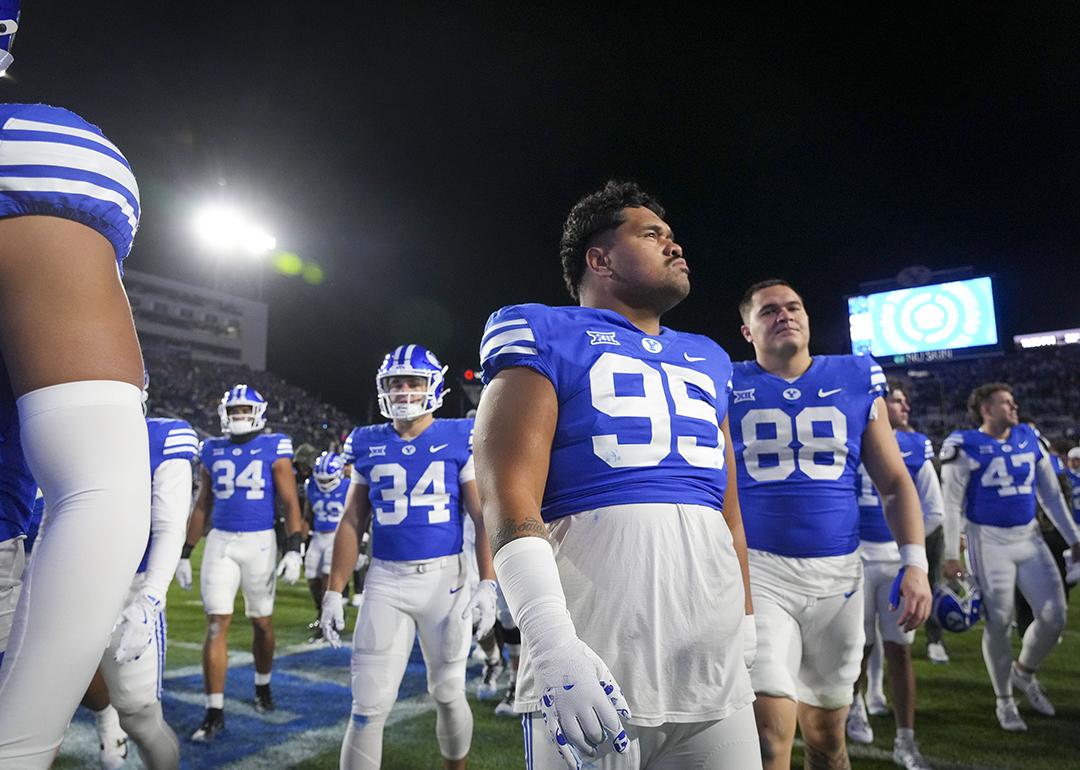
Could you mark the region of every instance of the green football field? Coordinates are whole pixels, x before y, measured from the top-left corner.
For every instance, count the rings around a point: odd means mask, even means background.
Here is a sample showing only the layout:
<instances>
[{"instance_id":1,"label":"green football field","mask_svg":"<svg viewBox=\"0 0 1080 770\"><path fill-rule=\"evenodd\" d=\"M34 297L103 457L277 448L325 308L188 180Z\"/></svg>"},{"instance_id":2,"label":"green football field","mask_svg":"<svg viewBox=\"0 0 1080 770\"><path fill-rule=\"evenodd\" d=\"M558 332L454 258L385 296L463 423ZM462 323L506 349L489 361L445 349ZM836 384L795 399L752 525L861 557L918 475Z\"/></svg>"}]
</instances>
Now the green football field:
<instances>
[{"instance_id":1,"label":"green football field","mask_svg":"<svg viewBox=\"0 0 1080 770\"><path fill-rule=\"evenodd\" d=\"M169 643L164 699L167 717L181 738L183 767L195 770L202 768L337 768L339 744L348 712L348 651L304 644L314 609L306 585L279 586L274 617L279 657L275 666L274 691L279 705L272 722L254 713L246 703L251 685L250 651L251 632L239 602L230 635L230 673L227 688L227 742L202 747L186 740L202 716L200 647L206 626L197 594L199 548L194 555L196 590L186 593L173 584L168 599ZM1040 677L1059 714L1054 719L1037 715L1017 696L1030 730L1025 734L1007 734L999 729L993 712L994 700L981 657L980 630L946 638L953 663L935 667L925 660L925 642L921 634L914 645L919 688L916 733L920 746L934 768L1027 768L1045 770L1080 768L1080 614L1080 601L1071 601L1073 612L1062 641L1043 666ZM390 770L417 770L442 767L436 743L433 705L423 689L422 671L409 672L385 733L383 768ZM481 770L523 767L521 732L518 720L494 717L494 701L480 702L474 698L476 669L471 667L469 689L475 724L470 766ZM891 769L892 717L870 718L877 737L873 746L851 746L853 768ZM76 718L55 767L62 768L94 767L92 729L84 711ZM350 607L347 613L348 630L352 628L356 611ZM803 766L797 750L793 767ZM125 767L140 767L132 756ZM237 692L233 707L229 691Z\"/></svg>"}]
</instances>

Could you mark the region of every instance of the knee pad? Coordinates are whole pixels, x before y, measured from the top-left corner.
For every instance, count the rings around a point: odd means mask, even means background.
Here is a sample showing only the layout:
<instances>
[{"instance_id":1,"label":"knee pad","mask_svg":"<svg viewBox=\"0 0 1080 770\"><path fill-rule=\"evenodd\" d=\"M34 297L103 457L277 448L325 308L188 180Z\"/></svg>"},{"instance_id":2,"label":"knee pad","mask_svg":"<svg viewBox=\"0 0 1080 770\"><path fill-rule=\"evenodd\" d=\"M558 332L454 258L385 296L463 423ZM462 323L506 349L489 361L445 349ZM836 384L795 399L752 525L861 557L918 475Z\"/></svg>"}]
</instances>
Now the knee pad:
<instances>
[{"instance_id":1,"label":"knee pad","mask_svg":"<svg viewBox=\"0 0 1080 770\"><path fill-rule=\"evenodd\" d=\"M435 682L429 681L429 693L437 703L447 703L460 697L464 699L465 685L464 671L460 667L454 666L453 670L440 672Z\"/></svg>"},{"instance_id":2,"label":"knee pad","mask_svg":"<svg viewBox=\"0 0 1080 770\"><path fill-rule=\"evenodd\" d=\"M449 701L436 700L437 717L436 726L437 738L442 756L450 760L459 760L467 756L470 750L473 726L473 716L465 696L463 691L457 697Z\"/></svg>"}]
</instances>

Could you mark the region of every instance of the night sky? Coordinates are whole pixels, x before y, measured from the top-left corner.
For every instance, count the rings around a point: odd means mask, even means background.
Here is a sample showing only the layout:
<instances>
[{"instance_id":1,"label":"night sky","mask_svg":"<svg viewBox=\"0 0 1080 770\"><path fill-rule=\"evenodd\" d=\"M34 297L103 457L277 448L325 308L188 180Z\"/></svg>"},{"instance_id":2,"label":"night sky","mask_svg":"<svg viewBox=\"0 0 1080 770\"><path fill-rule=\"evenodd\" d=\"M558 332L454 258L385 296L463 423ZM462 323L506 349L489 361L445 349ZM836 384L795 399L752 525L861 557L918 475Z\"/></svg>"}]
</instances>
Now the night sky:
<instances>
[{"instance_id":1,"label":"night sky","mask_svg":"<svg viewBox=\"0 0 1080 770\"><path fill-rule=\"evenodd\" d=\"M573 202L611 178L636 180L660 199L691 266L692 294L664 323L713 336L738 359L749 357L734 305L748 282L784 276L802 290L812 316L815 353L846 353L846 294L916 263L938 269L966 266L997 276L1000 335L1080 326L1080 100L1079 5L995 10L976 4L929 10L897 5L852 9L841 15L719 12L707 17L654 5L394 4L274 3L45 2L25 1L11 77L0 82L0 101L40 101L70 108L97 125L126 153L140 182L144 216L128 266L185 280L207 281L210 262L194 247L190 217L205 200L230 199L268 222L280 245L325 268L323 285L271 274L265 288L271 311L269 368L363 416L383 352L406 340L428 345L454 368L473 365L484 320L498 306L527 301L566 304L556 249L563 218Z\"/></svg>"}]
</instances>

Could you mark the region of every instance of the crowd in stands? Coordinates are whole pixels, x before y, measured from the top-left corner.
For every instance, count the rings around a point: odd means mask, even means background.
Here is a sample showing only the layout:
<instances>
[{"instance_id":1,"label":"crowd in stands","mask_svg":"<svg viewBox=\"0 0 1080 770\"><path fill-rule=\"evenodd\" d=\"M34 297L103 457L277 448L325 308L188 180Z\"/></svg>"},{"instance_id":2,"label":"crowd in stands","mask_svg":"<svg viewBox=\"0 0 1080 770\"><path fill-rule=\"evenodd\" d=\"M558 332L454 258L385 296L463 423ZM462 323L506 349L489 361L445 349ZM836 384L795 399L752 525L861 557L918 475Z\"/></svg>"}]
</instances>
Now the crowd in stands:
<instances>
[{"instance_id":1,"label":"crowd in stands","mask_svg":"<svg viewBox=\"0 0 1080 770\"><path fill-rule=\"evenodd\" d=\"M245 366L196 360L175 352L148 348L143 351L150 382L148 412L152 415L182 418L190 423L203 435L220 435L220 425L216 407L225 390L240 382L252 386L268 401L267 422L271 429L289 435L295 446L308 442L320 450L339 445L344 435L360 422L333 405L326 403L268 371L254 371Z\"/></svg>"}]
</instances>

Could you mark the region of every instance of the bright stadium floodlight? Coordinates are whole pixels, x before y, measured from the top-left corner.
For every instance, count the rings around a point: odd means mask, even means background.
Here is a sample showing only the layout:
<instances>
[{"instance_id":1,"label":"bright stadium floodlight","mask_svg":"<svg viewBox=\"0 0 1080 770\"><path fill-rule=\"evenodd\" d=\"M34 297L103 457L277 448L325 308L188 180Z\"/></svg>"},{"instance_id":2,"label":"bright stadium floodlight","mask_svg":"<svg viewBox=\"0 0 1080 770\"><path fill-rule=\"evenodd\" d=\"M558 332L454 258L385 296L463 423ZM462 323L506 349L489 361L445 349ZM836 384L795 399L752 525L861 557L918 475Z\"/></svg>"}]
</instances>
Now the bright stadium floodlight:
<instances>
[{"instance_id":1,"label":"bright stadium floodlight","mask_svg":"<svg viewBox=\"0 0 1080 770\"><path fill-rule=\"evenodd\" d=\"M239 252L255 257L264 255L276 248L276 239L260 226L252 222L246 215L234 208L220 204L208 206L198 212L194 220L194 230L201 244L210 251L221 254Z\"/></svg>"}]
</instances>

